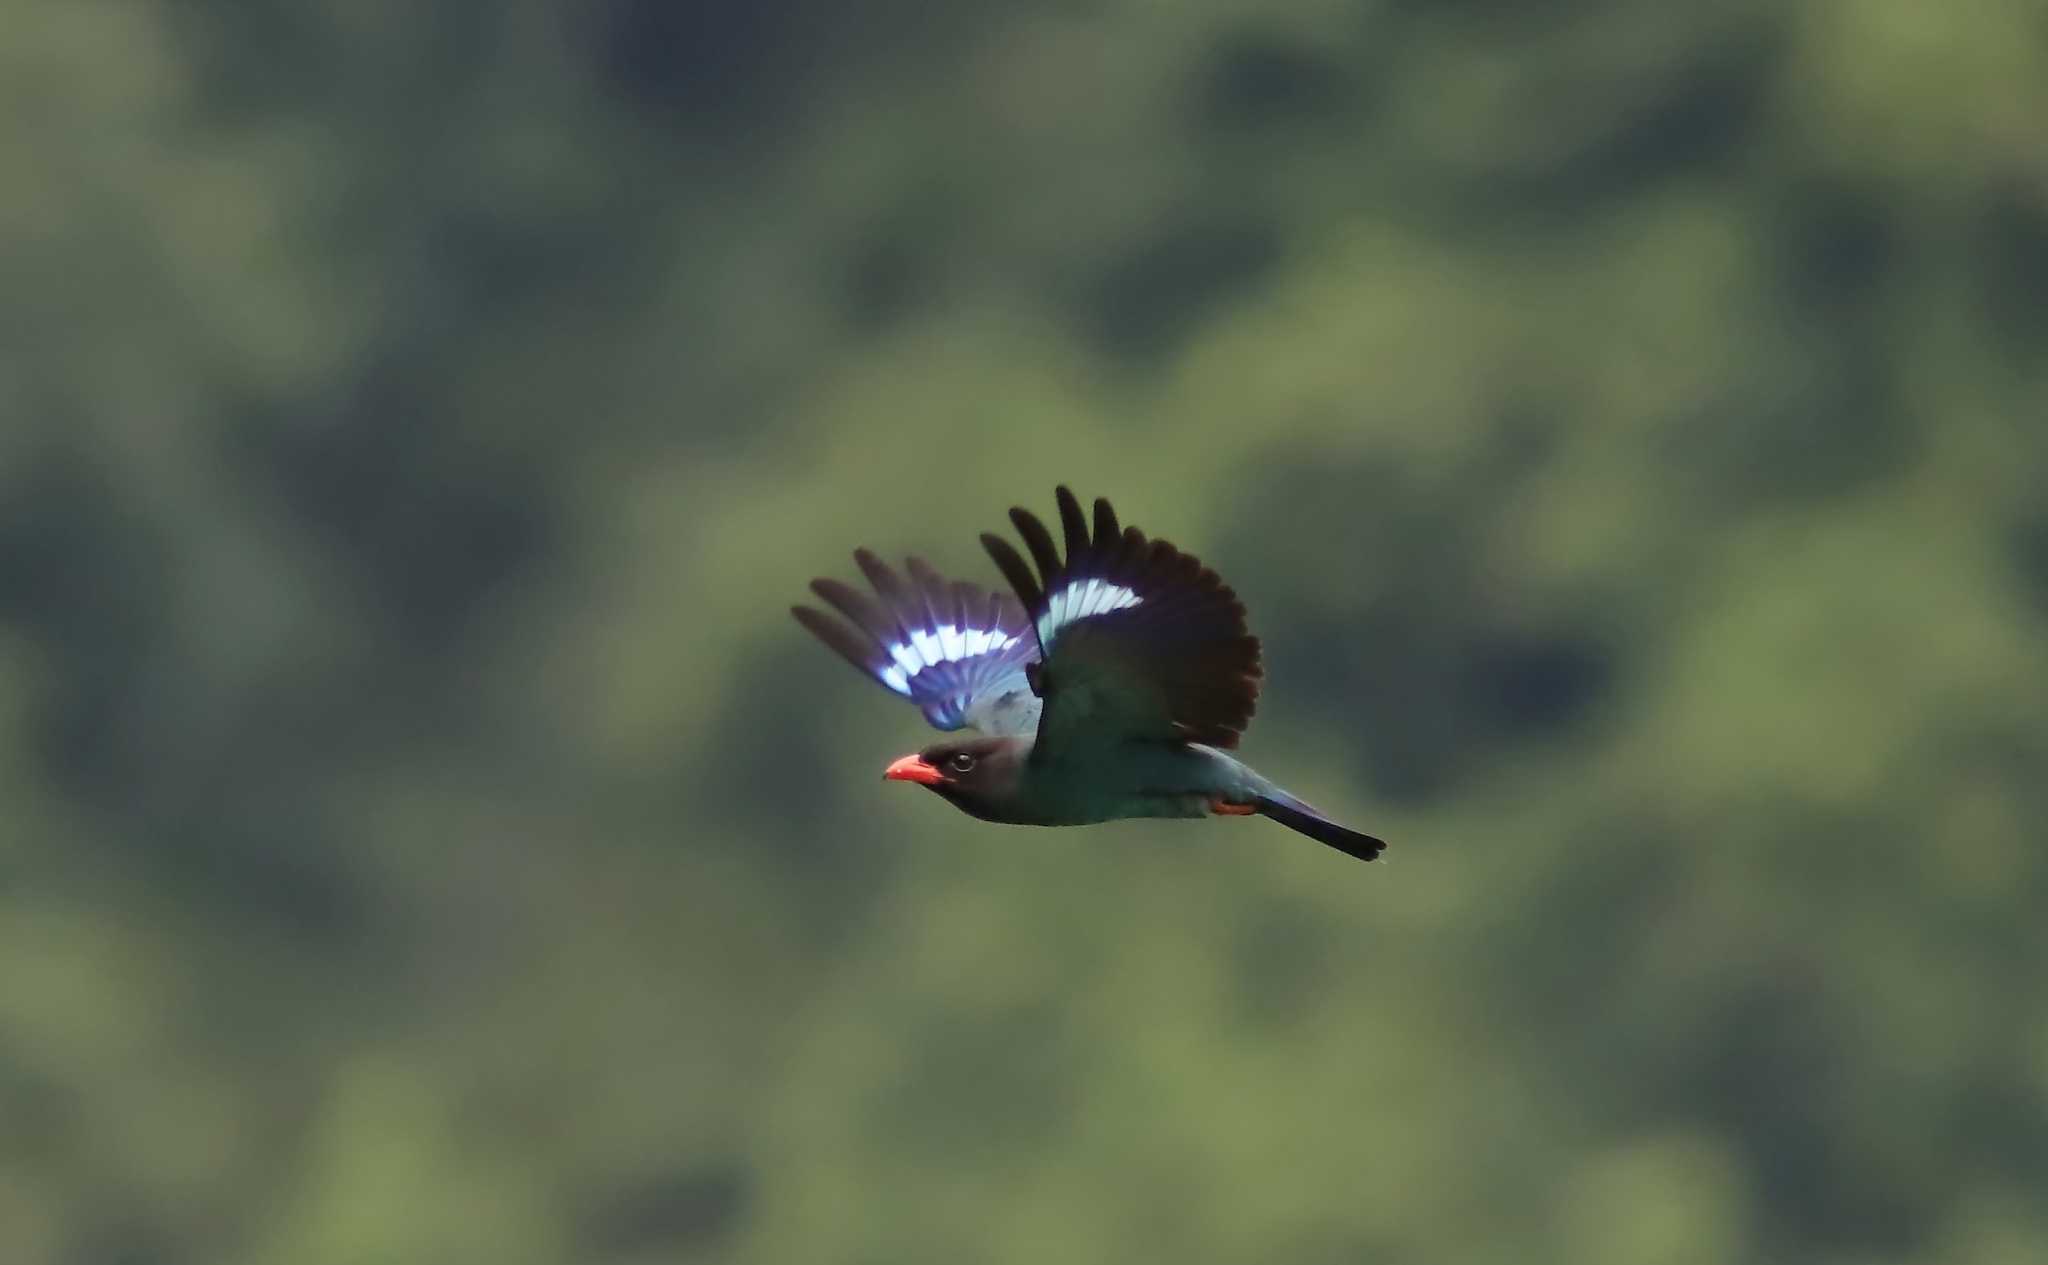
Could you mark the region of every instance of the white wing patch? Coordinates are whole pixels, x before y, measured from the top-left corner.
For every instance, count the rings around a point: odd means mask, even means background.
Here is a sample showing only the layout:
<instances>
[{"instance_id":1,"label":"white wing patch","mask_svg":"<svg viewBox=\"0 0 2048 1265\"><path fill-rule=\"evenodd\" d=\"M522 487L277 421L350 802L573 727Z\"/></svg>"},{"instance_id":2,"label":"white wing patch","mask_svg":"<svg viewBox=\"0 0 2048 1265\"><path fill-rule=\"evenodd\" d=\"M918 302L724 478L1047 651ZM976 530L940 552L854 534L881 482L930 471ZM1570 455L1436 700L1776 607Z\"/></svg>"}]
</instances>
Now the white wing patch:
<instances>
[{"instance_id":1,"label":"white wing patch","mask_svg":"<svg viewBox=\"0 0 2048 1265\"><path fill-rule=\"evenodd\" d=\"M1049 647L1061 627L1083 618L1139 605L1143 600L1129 587L1098 579L1074 581L1048 601L1045 612L1038 618L1036 627L1041 644Z\"/></svg>"},{"instance_id":2,"label":"white wing patch","mask_svg":"<svg viewBox=\"0 0 2048 1265\"><path fill-rule=\"evenodd\" d=\"M934 630L911 630L909 643L896 642L886 646L894 664L879 671L878 676L888 688L907 697L911 696L910 680L926 668L942 663L955 662L1005 650L1016 644L1020 636L1005 633L999 628L985 630L969 627L964 629L952 624L941 624Z\"/></svg>"}]
</instances>

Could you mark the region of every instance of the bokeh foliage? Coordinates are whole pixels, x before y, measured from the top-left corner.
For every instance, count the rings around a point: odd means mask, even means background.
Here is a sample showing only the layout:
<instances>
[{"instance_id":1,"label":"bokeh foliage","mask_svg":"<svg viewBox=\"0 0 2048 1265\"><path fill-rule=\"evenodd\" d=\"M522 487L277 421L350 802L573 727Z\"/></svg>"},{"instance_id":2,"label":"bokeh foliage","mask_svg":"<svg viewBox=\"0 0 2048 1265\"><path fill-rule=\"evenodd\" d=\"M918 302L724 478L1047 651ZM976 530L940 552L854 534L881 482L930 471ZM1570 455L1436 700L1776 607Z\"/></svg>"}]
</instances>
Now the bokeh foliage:
<instances>
[{"instance_id":1,"label":"bokeh foliage","mask_svg":"<svg viewBox=\"0 0 2048 1265\"><path fill-rule=\"evenodd\" d=\"M2027 0L1513 4L1392 0L1135 4L301 0L285 5L0 0L0 1034L0 1258L13 1263L1115 1261L2011 1262L2048 1260L2048 497L2048 12ZM1248 598L1273 671L1248 754L1302 792L1395 843L1371 869L1254 823L1010 832L873 779L919 728L801 635L783 608L858 542L986 575L972 536L1064 479L1205 556Z\"/></svg>"}]
</instances>

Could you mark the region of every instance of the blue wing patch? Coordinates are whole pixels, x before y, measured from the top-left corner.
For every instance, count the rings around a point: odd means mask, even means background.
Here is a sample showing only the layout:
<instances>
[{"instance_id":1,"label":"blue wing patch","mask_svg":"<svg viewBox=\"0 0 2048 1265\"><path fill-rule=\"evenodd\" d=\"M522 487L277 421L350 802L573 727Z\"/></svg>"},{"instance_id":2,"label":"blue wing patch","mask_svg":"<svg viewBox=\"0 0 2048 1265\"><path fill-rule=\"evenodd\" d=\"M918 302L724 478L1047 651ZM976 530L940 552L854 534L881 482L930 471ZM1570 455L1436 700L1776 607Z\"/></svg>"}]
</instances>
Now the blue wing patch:
<instances>
[{"instance_id":1,"label":"blue wing patch","mask_svg":"<svg viewBox=\"0 0 2048 1265\"><path fill-rule=\"evenodd\" d=\"M908 642L893 642L884 648L892 661L875 674L887 688L919 704L930 723L942 730L960 729L974 700L995 684L1016 676L1031 650L1020 632L1010 634L999 628L981 629L942 623L930 629L910 627ZM1025 653L1012 654L1022 645Z\"/></svg>"},{"instance_id":2,"label":"blue wing patch","mask_svg":"<svg viewBox=\"0 0 2048 1265\"><path fill-rule=\"evenodd\" d=\"M977 699L1022 685L1024 664L1037 655L1024 610L1013 598L968 584L947 582L919 558L907 560L908 580L865 549L854 556L875 591L873 597L837 580L815 579L811 589L846 618L840 620L808 606L792 607L795 617L830 647L889 690L916 703L933 726L945 731L962 728Z\"/></svg>"}]
</instances>

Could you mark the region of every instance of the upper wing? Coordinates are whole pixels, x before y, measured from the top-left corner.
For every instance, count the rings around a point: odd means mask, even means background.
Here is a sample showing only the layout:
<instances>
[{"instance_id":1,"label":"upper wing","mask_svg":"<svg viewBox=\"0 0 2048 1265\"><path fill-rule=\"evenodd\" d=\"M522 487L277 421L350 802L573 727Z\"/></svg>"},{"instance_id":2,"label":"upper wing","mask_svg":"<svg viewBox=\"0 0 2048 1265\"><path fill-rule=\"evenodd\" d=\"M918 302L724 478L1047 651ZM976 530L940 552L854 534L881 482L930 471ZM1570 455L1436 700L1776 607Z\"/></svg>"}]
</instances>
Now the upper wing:
<instances>
[{"instance_id":1,"label":"upper wing","mask_svg":"<svg viewBox=\"0 0 2048 1265\"><path fill-rule=\"evenodd\" d=\"M1106 498L1094 504L1093 531L1070 490L1057 490L1066 555L1063 562L1045 525L1022 507L1010 511L1012 520L1038 567L1037 576L1004 538L985 533L981 540L1030 614L1043 659L1031 669L1032 686L1044 701L1034 756L1043 759L1083 745L1122 740L1188 741L1233 748L1254 712L1261 673L1259 642L1247 632L1244 608L1232 590L1196 559L1133 528L1121 529Z\"/></svg>"},{"instance_id":2,"label":"upper wing","mask_svg":"<svg viewBox=\"0 0 2048 1265\"><path fill-rule=\"evenodd\" d=\"M1013 708L985 707L970 719L977 702L990 702L1013 690L1025 699L1024 665L1037 654L1025 614L1014 598L966 583L946 581L918 557L907 559L908 580L864 548L853 555L875 591L873 598L848 584L827 578L814 579L811 589L846 618L840 619L809 606L793 606L794 617L833 649L889 690L918 704L933 727L953 731L973 722L999 733L1019 724L1028 733L1037 708L1020 717Z\"/></svg>"}]
</instances>

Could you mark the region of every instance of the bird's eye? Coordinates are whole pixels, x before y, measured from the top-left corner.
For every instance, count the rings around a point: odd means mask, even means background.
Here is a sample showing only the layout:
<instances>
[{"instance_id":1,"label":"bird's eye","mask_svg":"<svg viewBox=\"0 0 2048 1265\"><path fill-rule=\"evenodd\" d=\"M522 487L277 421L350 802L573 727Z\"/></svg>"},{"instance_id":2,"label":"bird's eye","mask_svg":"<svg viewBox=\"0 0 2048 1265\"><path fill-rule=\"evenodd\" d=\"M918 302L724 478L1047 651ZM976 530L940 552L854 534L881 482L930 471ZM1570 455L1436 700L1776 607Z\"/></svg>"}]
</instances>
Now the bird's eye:
<instances>
[{"instance_id":1,"label":"bird's eye","mask_svg":"<svg viewBox=\"0 0 2048 1265\"><path fill-rule=\"evenodd\" d=\"M975 765L975 758L971 753L961 752L952 756L947 762L948 766L952 771L963 774L971 771Z\"/></svg>"}]
</instances>

